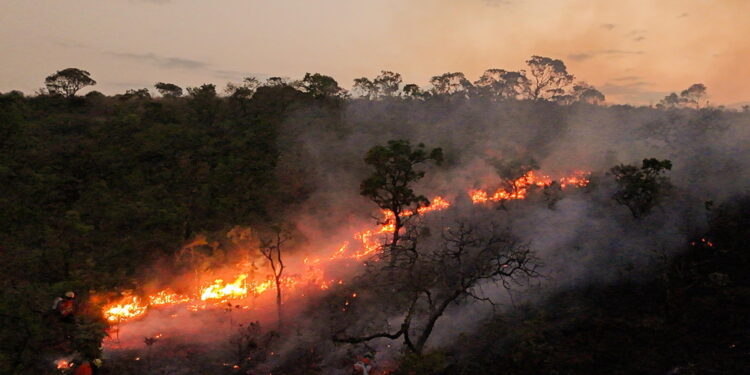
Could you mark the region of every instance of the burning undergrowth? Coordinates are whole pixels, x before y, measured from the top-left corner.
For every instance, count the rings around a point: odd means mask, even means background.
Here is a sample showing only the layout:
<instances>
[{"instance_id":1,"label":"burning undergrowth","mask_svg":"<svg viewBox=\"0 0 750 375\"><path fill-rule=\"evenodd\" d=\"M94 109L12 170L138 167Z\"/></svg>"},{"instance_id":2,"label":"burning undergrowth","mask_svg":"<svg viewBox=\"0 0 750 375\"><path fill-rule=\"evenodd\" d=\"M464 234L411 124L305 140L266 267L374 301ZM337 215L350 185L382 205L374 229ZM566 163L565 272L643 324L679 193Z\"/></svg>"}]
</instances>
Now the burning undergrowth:
<instances>
[{"instance_id":1,"label":"burning undergrowth","mask_svg":"<svg viewBox=\"0 0 750 375\"><path fill-rule=\"evenodd\" d=\"M433 301L408 299L391 285L378 285L379 280L392 281L398 279L386 272L381 279L367 279L368 270L386 265L387 244L393 237L393 216L377 209L355 192L365 172L359 161L364 150L390 139L414 139L445 148L447 162L442 168L427 167L427 175L414 189L427 195L432 205L402 213L431 234L432 249L440 248L459 218L468 226L496 223L517 248L532 248L544 275L538 282L507 289L503 279L483 278L458 300L450 301L440 313L451 325L437 324L418 349L449 343L472 329L496 307L481 301L508 304L530 301L569 286L634 278L648 272L656 258L672 253L706 225L700 208L708 198L720 199L729 191L714 188L716 182L684 166L697 163L683 150L691 145L714 149L719 161L728 157L717 149L728 144L738 147L736 131L732 140L709 129L700 135L706 139L682 138L662 142L622 125L622 116L632 118L639 131L660 121L671 126L659 113L626 113L625 109L580 108L573 112L544 104L514 103L512 109L503 104L424 109L413 103L400 103L396 109L387 104L353 103L338 128L309 127L306 110L291 115L279 142L296 151L282 156L279 169L294 167L309 172L309 180L291 182L311 185L310 194L290 217L288 227L240 228L196 240L185 246L174 260L180 267L110 301L102 311L113 326L105 346L107 357L133 371L148 368L177 374L224 371L228 373L306 373L350 368L351 359L373 350L383 367L420 339L403 337L423 332ZM611 200L616 187L607 169L619 163L636 161L648 156L670 157L677 166L672 174L676 186L692 186L699 196L688 194L660 205L651 216L635 220ZM707 176L747 175L747 165L734 161L713 170L701 162L699 170ZM406 317L418 317L401 331ZM384 334L372 340L358 340L372 334Z\"/></svg>"},{"instance_id":2,"label":"burning undergrowth","mask_svg":"<svg viewBox=\"0 0 750 375\"><path fill-rule=\"evenodd\" d=\"M210 256L221 258L222 266L214 268L196 268L184 275L151 283L168 287L158 290L124 291L123 295L103 307L103 313L111 325L110 336L104 343L110 359L140 362L142 366L163 366L158 358L202 358L213 365L228 363L227 368L252 366L266 362L280 366L288 359L288 353L298 353L306 335L311 352L303 355L320 356L328 361L340 360L351 349L330 347L324 356L313 352L329 334L317 327L331 308L332 299L341 305L332 309L345 313L362 298L351 278L364 272L368 266L381 261L383 246L394 233L393 214L384 210L375 227L358 220L337 230L349 235L337 234L322 236L318 227L298 223L296 228L275 228L270 238L253 230L236 228L226 234L227 246L201 237L187 245L179 254L180 259L189 259L192 264L217 261ZM492 190L467 189L448 198L433 196L430 205L401 213L405 219L419 220L450 209L455 201L482 211L492 212L494 208L554 189L561 192L587 187L589 174L575 171L571 176L554 179L537 172L530 171ZM255 342L265 334L263 362L258 355L227 362L227 354L214 356L233 341L251 340L243 337L251 327L256 337L250 347L261 345ZM389 353L385 360L395 353L396 345L385 344L383 353ZM315 238L319 241L299 240L289 243L293 232L297 238ZM342 238L334 247L327 238ZM238 343L237 351L251 351ZM286 338L282 341L273 339L283 333ZM175 366L174 361L165 361L164 366ZM289 335L294 335L293 344L289 342ZM337 351L341 356L329 356Z\"/></svg>"}]
</instances>

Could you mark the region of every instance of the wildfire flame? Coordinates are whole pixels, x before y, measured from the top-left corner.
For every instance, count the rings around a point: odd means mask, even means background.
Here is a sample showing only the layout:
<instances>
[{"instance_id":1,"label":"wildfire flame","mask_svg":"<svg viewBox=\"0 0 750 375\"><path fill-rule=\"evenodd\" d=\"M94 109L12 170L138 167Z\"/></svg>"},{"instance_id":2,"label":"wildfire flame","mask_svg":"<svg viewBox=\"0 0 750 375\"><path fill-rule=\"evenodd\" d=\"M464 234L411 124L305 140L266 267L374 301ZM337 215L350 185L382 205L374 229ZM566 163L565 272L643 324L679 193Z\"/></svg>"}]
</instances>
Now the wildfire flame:
<instances>
[{"instance_id":1,"label":"wildfire flame","mask_svg":"<svg viewBox=\"0 0 750 375\"><path fill-rule=\"evenodd\" d=\"M223 283L223 280L219 279L215 280L215 282L202 290L200 297L201 301L212 300L241 299L248 295L248 288L245 281L248 275L246 274L241 274L231 283Z\"/></svg>"},{"instance_id":2,"label":"wildfire flame","mask_svg":"<svg viewBox=\"0 0 750 375\"><path fill-rule=\"evenodd\" d=\"M65 359L60 359L56 361L56 368L61 370L68 369L73 365L67 360Z\"/></svg>"},{"instance_id":3,"label":"wildfire flame","mask_svg":"<svg viewBox=\"0 0 750 375\"><path fill-rule=\"evenodd\" d=\"M138 317L146 313L148 306L142 303L139 297L135 296L127 296L112 304L105 306L104 311L104 315L107 320L111 322L117 322L121 320L126 320Z\"/></svg>"},{"instance_id":4,"label":"wildfire flame","mask_svg":"<svg viewBox=\"0 0 750 375\"><path fill-rule=\"evenodd\" d=\"M251 297L257 297L275 287L274 281L270 279L256 281L249 277L248 272L242 272L231 282L226 282L222 279L216 279L207 285L202 286L195 295L178 294L168 288L148 296L146 304L137 296L128 295L104 307L103 314L110 323L117 323L134 319L144 315L150 307L184 305L189 311L197 311L211 307L224 305L230 300L241 300ZM380 251L382 243L377 236L392 234L395 230L395 221L391 211L381 211L382 216L379 227L355 233L352 238L357 242L356 246L351 246L349 241L343 243L328 257L310 259L305 257L304 263L307 268L303 275L286 276L280 280L281 286L289 292L301 285L311 285L320 290L327 290L334 284L343 284L343 280L326 279L322 267L325 262L339 261L343 259L362 260ZM485 190L470 190L469 195L474 204L520 199L525 199L532 188L549 186L554 182L550 177L530 171L524 175L490 194ZM557 180L561 188L587 186L589 182L587 173L578 171L571 175ZM449 208L451 204L448 200L440 196L432 198L431 205L418 208L415 212L420 215ZM406 210L400 216L409 217L414 215L414 211ZM244 269L239 264L238 269ZM355 292L352 297L358 297ZM708 246L714 245L709 242Z\"/></svg>"},{"instance_id":5,"label":"wildfire flame","mask_svg":"<svg viewBox=\"0 0 750 375\"><path fill-rule=\"evenodd\" d=\"M522 176L508 184L510 188L503 188L497 189L491 196L486 190L471 190L469 194L474 204L490 202L500 202L510 200L517 200L526 198L531 187L542 187L549 186L554 182L549 176L543 175L538 175L533 171L529 171ZM558 182L561 188L565 188L569 186L580 187L585 187L589 184L588 173L581 171L577 171L571 176L559 178Z\"/></svg>"},{"instance_id":6,"label":"wildfire flame","mask_svg":"<svg viewBox=\"0 0 750 375\"><path fill-rule=\"evenodd\" d=\"M153 306L164 305L170 305L183 303L188 302L192 299L187 296L174 293L168 289L159 292L153 295L149 295L149 304Z\"/></svg>"}]
</instances>

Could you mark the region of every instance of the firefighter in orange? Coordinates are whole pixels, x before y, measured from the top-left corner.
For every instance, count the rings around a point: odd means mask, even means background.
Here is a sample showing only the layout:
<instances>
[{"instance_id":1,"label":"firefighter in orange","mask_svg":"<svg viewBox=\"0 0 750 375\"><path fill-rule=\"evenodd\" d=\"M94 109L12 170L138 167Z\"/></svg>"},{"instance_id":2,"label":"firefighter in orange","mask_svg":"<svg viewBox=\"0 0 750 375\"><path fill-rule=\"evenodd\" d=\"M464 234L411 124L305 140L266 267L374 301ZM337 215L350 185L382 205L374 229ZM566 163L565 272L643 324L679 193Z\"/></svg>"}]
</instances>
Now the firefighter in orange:
<instances>
[{"instance_id":1,"label":"firefighter in orange","mask_svg":"<svg viewBox=\"0 0 750 375\"><path fill-rule=\"evenodd\" d=\"M92 361L86 361L88 360L80 361L73 361L71 364L73 368L72 375L94 375L103 374L101 368L103 363L101 359L97 358Z\"/></svg>"},{"instance_id":2,"label":"firefighter in orange","mask_svg":"<svg viewBox=\"0 0 750 375\"><path fill-rule=\"evenodd\" d=\"M62 321L67 322L73 322L75 317L75 293L71 291L68 291L61 297L56 298L53 304L53 309L57 314Z\"/></svg>"}]
</instances>

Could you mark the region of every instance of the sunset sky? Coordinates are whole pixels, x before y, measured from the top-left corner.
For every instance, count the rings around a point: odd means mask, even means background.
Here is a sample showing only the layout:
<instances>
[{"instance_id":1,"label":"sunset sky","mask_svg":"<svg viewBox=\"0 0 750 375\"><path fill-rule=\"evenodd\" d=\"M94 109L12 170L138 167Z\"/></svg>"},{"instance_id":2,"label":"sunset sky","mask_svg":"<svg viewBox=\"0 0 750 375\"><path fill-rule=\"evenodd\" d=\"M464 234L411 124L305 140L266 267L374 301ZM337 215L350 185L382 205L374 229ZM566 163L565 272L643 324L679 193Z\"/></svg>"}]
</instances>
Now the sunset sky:
<instances>
[{"instance_id":1,"label":"sunset sky","mask_svg":"<svg viewBox=\"0 0 750 375\"><path fill-rule=\"evenodd\" d=\"M103 0L4 0L0 2L0 92L17 89L30 94L42 86L44 77L64 67L87 69L98 83L95 89L111 95L132 88L152 88L155 81L171 82L184 87L213 82L221 88L229 81L239 81L247 75L299 78L306 72L318 72L335 77L343 87L349 88L354 77L373 77L384 69L402 73L404 81L426 85L431 76L446 72L463 71L473 81L487 68L521 69L531 54L563 59L571 73L601 89L609 103L653 104L669 92L682 90L694 83L705 83L713 104L734 105L750 101L750 0L632 0L628 1L538 0Z\"/></svg>"}]
</instances>

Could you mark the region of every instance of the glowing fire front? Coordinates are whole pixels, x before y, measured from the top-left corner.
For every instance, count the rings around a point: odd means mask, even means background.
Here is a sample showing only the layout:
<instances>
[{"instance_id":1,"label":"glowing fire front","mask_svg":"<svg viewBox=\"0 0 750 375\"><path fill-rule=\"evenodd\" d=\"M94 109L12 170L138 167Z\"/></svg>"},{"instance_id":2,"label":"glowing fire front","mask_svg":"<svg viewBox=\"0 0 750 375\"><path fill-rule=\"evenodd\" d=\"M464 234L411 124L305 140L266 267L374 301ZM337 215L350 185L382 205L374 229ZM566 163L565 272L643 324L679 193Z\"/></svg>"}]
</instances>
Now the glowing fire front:
<instances>
[{"instance_id":1,"label":"glowing fire front","mask_svg":"<svg viewBox=\"0 0 750 375\"><path fill-rule=\"evenodd\" d=\"M486 190L473 190L468 192L474 204L479 204L489 202L499 202L511 200L519 200L526 199L531 188L536 187L542 188L552 185L554 181L549 176L536 174L534 171L529 171L522 176L512 182L508 183L508 187L498 189L490 195ZM571 176L563 177L556 181L562 189L572 186L575 187L586 187L589 183L588 172L578 171Z\"/></svg>"},{"instance_id":2,"label":"glowing fire front","mask_svg":"<svg viewBox=\"0 0 750 375\"><path fill-rule=\"evenodd\" d=\"M222 279L216 279L211 283L205 284L193 295L178 294L169 289L148 296L145 302L137 296L127 295L103 308L103 315L112 324L128 321L143 316L150 307L169 306L184 304L189 311L196 311L216 306L221 306L227 302L259 297L276 286L272 279L252 280L247 272L242 272L230 282L226 282ZM350 246L350 242L343 243L328 257L310 259L305 257L304 264L307 269L303 275L284 276L280 281L281 287L289 292L300 286L311 286L319 290L328 290L332 284L343 284L343 280L326 279L323 269L327 263L344 259L360 261L380 251L383 242L377 236L392 234L396 228L391 211L382 211L383 216L378 228L354 233L353 238L356 242L356 246ZM530 171L511 183L509 188L497 190L491 194L484 190L474 190L469 192L470 199L476 204L526 198L532 188L550 186L554 181L547 176ZM587 172L576 172L572 176L560 178L557 182L561 188L586 186L589 182ZM416 210L419 215L447 209L452 205L447 199L436 195L429 206L421 207ZM415 212L408 210L400 215L406 217L413 216ZM238 265L236 269L246 269Z\"/></svg>"},{"instance_id":3,"label":"glowing fire front","mask_svg":"<svg viewBox=\"0 0 750 375\"><path fill-rule=\"evenodd\" d=\"M142 303L140 298L136 296L127 296L118 301L105 307L104 316L110 322L117 322L121 320L126 320L138 317L146 313L147 309L147 305Z\"/></svg>"},{"instance_id":4,"label":"glowing fire front","mask_svg":"<svg viewBox=\"0 0 750 375\"><path fill-rule=\"evenodd\" d=\"M231 283L223 283L223 280L218 279L211 285L205 288L201 292L200 297L201 301L212 300L241 299L248 295L248 289L246 281L247 277L247 274L241 274Z\"/></svg>"}]
</instances>

